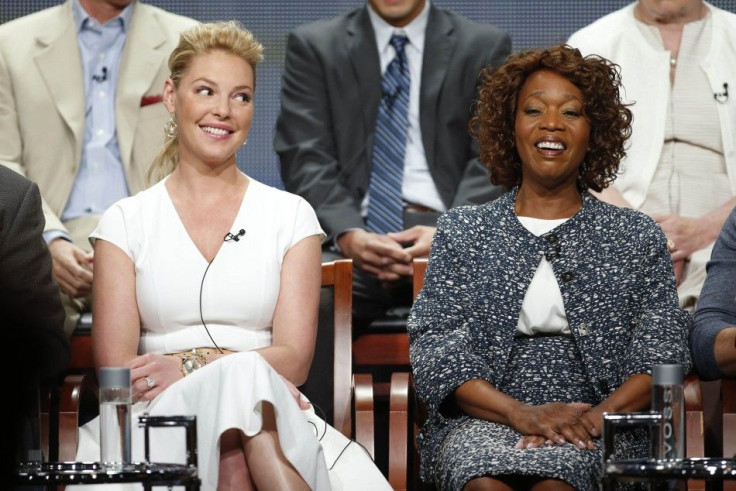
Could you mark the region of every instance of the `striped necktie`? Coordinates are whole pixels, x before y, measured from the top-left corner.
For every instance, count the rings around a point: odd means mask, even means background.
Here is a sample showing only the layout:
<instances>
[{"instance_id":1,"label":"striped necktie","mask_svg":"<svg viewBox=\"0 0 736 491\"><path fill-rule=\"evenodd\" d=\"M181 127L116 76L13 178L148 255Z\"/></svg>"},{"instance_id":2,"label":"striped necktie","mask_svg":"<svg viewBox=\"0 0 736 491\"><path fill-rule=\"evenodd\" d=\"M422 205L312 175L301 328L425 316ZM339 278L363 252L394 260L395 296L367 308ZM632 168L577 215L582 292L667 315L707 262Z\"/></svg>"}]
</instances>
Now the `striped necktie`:
<instances>
[{"instance_id":1,"label":"striped necktie","mask_svg":"<svg viewBox=\"0 0 736 491\"><path fill-rule=\"evenodd\" d=\"M408 37L401 35L393 35L390 42L397 54L386 69L381 82L382 95L376 122L371 174L369 186L369 200L366 221L367 228L372 231L381 234L403 230L402 184L408 125L408 114L410 83L409 69L404 50Z\"/></svg>"}]
</instances>

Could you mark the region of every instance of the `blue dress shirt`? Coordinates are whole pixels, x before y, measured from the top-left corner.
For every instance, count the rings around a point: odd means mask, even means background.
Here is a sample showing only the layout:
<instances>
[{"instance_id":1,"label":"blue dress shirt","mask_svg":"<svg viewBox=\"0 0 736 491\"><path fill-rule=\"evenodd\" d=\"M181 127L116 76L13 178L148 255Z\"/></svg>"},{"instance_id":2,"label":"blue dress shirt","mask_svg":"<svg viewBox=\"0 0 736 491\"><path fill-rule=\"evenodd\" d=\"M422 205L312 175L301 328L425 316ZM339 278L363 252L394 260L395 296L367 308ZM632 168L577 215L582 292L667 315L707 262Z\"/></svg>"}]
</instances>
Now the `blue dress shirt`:
<instances>
[{"instance_id":1,"label":"blue dress shirt","mask_svg":"<svg viewBox=\"0 0 736 491\"><path fill-rule=\"evenodd\" d=\"M120 15L103 24L91 17L80 4L78 0L73 1L73 11L83 69L85 104L85 130L80 165L67 203L61 216L62 222L84 216L103 213L109 206L130 194L125 176L118 143L115 120L115 95L120 72L120 66L123 50L135 2L128 5ZM63 231L48 231L45 235L47 242L59 237L70 239Z\"/></svg>"}]
</instances>

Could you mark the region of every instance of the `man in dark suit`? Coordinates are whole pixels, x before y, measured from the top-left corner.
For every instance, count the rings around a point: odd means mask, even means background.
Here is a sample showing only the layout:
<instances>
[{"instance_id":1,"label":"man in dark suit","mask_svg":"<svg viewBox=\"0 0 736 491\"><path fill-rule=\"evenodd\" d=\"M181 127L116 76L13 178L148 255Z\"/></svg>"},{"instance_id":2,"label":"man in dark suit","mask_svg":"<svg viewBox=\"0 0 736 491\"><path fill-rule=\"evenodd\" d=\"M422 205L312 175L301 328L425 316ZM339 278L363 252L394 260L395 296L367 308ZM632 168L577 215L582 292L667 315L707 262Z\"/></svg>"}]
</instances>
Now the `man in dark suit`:
<instances>
[{"instance_id":1,"label":"man in dark suit","mask_svg":"<svg viewBox=\"0 0 736 491\"><path fill-rule=\"evenodd\" d=\"M26 428L23 424L32 409L31 405L35 399L36 382L54 383L69 361L69 345L64 332L64 313L58 287L51 274L51 257L42 236L44 221L39 190L35 184L8 168L0 165L0 327L0 344L3 348L2 362L6 370L4 390L11 398L6 407L11 413L0 448L0 480L7 483L6 476L16 461L18 449L23 446L22 431Z\"/></svg>"},{"instance_id":2,"label":"man in dark suit","mask_svg":"<svg viewBox=\"0 0 736 491\"><path fill-rule=\"evenodd\" d=\"M358 330L393 306L411 304L411 259L428 255L437 215L455 205L487 202L501 193L489 183L488 173L478 164L477 151L467 130L480 72L484 67L501 65L511 48L509 35L492 26L477 24L459 15L430 4L427 0L369 0L366 5L345 15L299 27L288 38L281 104L274 143L280 158L282 178L287 190L304 197L312 204L328 237L324 247L323 260L345 256L354 260L354 324ZM404 125L388 134L400 134L400 187L403 224L391 229L370 226L371 197L379 195L371 182L377 152L381 112L405 97ZM381 88L397 59L401 76L406 76L406 94L398 97ZM327 333L321 324L316 359ZM409 38L394 46L396 36Z\"/></svg>"}]
</instances>

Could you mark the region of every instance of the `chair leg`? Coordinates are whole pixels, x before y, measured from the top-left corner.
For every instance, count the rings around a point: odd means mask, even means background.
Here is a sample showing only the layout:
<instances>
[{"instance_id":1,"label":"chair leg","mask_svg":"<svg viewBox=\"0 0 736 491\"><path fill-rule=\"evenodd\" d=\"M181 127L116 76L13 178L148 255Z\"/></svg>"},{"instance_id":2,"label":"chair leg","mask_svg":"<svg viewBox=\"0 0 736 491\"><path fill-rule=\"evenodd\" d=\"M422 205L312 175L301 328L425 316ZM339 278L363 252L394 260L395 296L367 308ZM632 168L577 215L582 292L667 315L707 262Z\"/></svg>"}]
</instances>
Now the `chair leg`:
<instances>
[{"instance_id":1,"label":"chair leg","mask_svg":"<svg viewBox=\"0 0 736 491\"><path fill-rule=\"evenodd\" d=\"M58 451L59 441L58 437L59 425L59 388L55 385L42 388L40 402L40 424L41 450L47 461L52 462L58 461L59 454Z\"/></svg>"}]
</instances>

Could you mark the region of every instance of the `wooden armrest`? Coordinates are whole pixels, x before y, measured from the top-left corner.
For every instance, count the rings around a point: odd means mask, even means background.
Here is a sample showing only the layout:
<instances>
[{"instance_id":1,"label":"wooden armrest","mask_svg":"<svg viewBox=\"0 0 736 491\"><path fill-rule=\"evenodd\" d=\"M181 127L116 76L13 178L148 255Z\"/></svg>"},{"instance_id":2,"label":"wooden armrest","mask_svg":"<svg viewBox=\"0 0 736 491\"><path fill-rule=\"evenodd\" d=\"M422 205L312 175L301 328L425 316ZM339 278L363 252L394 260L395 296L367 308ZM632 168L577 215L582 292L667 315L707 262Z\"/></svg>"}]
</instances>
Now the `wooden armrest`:
<instances>
[{"instance_id":1,"label":"wooden armrest","mask_svg":"<svg viewBox=\"0 0 736 491\"><path fill-rule=\"evenodd\" d=\"M79 419L80 410L85 399L97 399L97 384L93 374L84 374L82 375L68 375L65 379L59 394L59 461L74 461L77 452Z\"/></svg>"},{"instance_id":2,"label":"wooden armrest","mask_svg":"<svg viewBox=\"0 0 736 491\"><path fill-rule=\"evenodd\" d=\"M355 414L355 440L363 446L368 452L373 460L375 458L374 423L374 401L372 376L369 374L353 374L353 381L354 406Z\"/></svg>"},{"instance_id":3,"label":"wooden armrest","mask_svg":"<svg viewBox=\"0 0 736 491\"><path fill-rule=\"evenodd\" d=\"M703 400L702 391L699 378L695 374L690 374L685 378L684 385L684 394L686 411L703 411Z\"/></svg>"},{"instance_id":4,"label":"wooden armrest","mask_svg":"<svg viewBox=\"0 0 736 491\"><path fill-rule=\"evenodd\" d=\"M721 382L721 396L723 424L723 457L730 458L736 454L736 380L724 379Z\"/></svg>"},{"instance_id":5,"label":"wooden armrest","mask_svg":"<svg viewBox=\"0 0 736 491\"><path fill-rule=\"evenodd\" d=\"M389 426L389 453L388 476L389 482L394 490L407 490L407 470L409 459L408 451L413 442L409 442L410 435L409 431L410 415L410 374L405 372L396 372L391 375Z\"/></svg>"},{"instance_id":6,"label":"wooden armrest","mask_svg":"<svg viewBox=\"0 0 736 491\"><path fill-rule=\"evenodd\" d=\"M704 428L704 419L702 390L699 378L696 375L692 374L687 376L684 382L685 416L686 440L686 456L690 458L695 457L705 457L704 443L705 439ZM693 489L691 485L689 489Z\"/></svg>"},{"instance_id":7,"label":"wooden armrest","mask_svg":"<svg viewBox=\"0 0 736 491\"><path fill-rule=\"evenodd\" d=\"M413 258L413 298L415 299L423 287L425 275L428 264L428 258Z\"/></svg>"}]
</instances>

